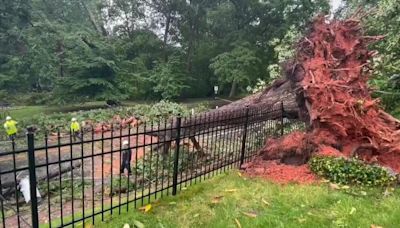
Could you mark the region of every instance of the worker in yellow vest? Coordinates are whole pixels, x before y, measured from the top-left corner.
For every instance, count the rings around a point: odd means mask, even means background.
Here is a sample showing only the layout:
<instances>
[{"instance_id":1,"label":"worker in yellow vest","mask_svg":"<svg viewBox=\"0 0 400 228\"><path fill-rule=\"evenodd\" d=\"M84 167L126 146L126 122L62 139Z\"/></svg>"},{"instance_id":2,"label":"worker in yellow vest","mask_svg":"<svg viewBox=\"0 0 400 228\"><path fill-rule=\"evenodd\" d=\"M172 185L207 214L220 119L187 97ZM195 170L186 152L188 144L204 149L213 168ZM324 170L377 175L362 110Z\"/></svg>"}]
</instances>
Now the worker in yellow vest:
<instances>
[{"instance_id":1,"label":"worker in yellow vest","mask_svg":"<svg viewBox=\"0 0 400 228\"><path fill-rule=\"evenodd\" d=\"M79 138L82 142L82 137L80 133L81 132L81 128L79 123L76 118L72 118L70 128L70 130L74 140L74 142L76 142L76 138Z\"/></svg>"},{"instance_id":2,"label":"worker in yellow vest","mask_svg":"<svg viewBox=\"0 0 400 228\"><path fill-rule=\"evenodd\" d=\"M4 123L4 127L6 131L6 133L9 138L9 140L14 141L17 133L18 131L16 126L17 124L17 122L13 120L10 116L7 116L6 118L6 122Z\"/></svg>"}]
</instances>

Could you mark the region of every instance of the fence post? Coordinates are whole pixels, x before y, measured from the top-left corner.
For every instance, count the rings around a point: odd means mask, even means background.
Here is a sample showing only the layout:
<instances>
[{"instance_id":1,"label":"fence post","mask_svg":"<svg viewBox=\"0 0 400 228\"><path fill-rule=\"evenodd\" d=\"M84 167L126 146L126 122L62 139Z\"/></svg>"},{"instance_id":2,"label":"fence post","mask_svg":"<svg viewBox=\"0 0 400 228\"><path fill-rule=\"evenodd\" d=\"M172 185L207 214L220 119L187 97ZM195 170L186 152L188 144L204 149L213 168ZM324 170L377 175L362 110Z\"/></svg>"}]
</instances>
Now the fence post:
<instances>
[{"instance_id":1,"label":"fence post","mask_svg":"<svg viewBox=\"0 0 400 228\"><path fill-rule=\"evenodd\" d=\"M179 157L180 147L181 128L181 118L180 114L179 114L176 120L177 120L176 125L176 130L177 132L175 141L176 147L174 159L173 174L173 188L172 195L176 195L177 194L178 176Z\"/></svg>"},{"instance_id":2,"label":"fence post","mask_svg":"<svg viewBox=\"0 0 400 228\"><path fill-rule=\"evenodd\" d=\"M241 155L240 160L240 167L244 164L245 154L246 146L247 136L247 132L249 116L249 107L247 106L246 105L245 116L244 131L242 141Z\"/></svg>"},{"instance_id":3,"label":"fence post","mask_svg":"<svg viewBox=\"0 0 400 228\"><path fill-rule=\"evenodd\" d=\"M31 209L32 227L34 228L39 228L38 211L37 188L36 178L36 174L35 153L34 138L34 134L33 130L28 128L27 138L28 142L28 153L29 171L30 189Z\"/></svg>"},{"instance_id":4,"label":"fence post","mask_svg":"<svg viewBox=\"0 0 400 228\"><path fill-rule=\"evenodd\" d=\"M282 101L281 103L281 136L285 135L284 134L284 106Z\"/></svg>"}]
</instances>

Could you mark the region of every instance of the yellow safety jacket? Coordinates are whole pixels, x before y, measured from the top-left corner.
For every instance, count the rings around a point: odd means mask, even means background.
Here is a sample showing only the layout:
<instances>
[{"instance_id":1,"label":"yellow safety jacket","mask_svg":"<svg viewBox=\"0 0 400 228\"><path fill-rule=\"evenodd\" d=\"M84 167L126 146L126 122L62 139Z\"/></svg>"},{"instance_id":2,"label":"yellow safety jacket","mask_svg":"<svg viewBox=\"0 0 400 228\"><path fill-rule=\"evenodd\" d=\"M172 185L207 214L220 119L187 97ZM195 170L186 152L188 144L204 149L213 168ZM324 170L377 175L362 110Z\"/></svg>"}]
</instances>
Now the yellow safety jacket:
<instances>
[{"instance_id":1,"label":"yellow safety jacket","mask_svg":"<svg viewBox=\"0 0 400 228\"><path fill-rule=\"evenodd\" d=\"M73 121L75 122L72 122L70 128L72 133L73 132L79 132L80 130L80 125L77 121Z\"/></svg>"},{"instance_id":2,"label":"yellow safety jacket","mask_svg":"<svg viewBox=\"0 0 400 228\"><path fill-rule=\"evenodd\" d=\"M12 135L17 133L17 128L16 126L17 122L13 120L9 120L4 123L4 127L6 131L7 135Z\"/></svg>"}]
</instances>

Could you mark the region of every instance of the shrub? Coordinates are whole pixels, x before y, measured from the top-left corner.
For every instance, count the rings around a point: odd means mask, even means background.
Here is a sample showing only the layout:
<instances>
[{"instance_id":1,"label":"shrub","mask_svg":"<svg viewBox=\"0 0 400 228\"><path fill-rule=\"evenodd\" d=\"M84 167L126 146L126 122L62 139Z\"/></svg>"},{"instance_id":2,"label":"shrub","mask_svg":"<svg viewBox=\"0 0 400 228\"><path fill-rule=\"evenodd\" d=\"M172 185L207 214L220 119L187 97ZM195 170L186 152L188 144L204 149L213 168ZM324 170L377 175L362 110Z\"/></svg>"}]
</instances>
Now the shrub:
<instances>
[{"instance_id":1,"label":"shrub","mask_svg":"<svg viewBox=\"0 0 400 228\"><path fill-rule=\"evenodd\" d=\"M318 175L323 177L333 182L341 184L349 184L367 186L386 186L395 183L396 179L397 179L396 175L392 174L389 170L379 166L366 164L360 160L356 158L346 159L348 158L338 158L332 157L314 156L309 162L310 167L312 171Z\"/></svg>"}]
</instances>

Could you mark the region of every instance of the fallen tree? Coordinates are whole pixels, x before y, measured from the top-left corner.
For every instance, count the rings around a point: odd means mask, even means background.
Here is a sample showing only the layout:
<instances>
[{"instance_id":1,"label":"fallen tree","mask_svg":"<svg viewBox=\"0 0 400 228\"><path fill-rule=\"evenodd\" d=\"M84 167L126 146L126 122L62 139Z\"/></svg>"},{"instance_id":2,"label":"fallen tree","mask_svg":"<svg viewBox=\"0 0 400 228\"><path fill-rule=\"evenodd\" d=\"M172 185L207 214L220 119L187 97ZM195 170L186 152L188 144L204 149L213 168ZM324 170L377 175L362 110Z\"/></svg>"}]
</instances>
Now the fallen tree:
<instances>
[{"instance_id":1,"label":"fallen tree","mask_svg":"<svg viewBox=\"0 0 400 228\"><path fill-rule=\"evenodd\" d=\"M290 82L291 87L296 94L296 101L299 108L299 117L309 125L308 132L296 132L280 139L269 139L261 153L264 160L284 160L289 157L298 156L305 161L314 153L323 153L327 150L341 153L347 156L358 156L367 162L376 162L389 167L400 173L400 121L384 111L379 104L379 99L373 99L371 95L372 89L367 85L373 71L371 65L373 58L377 53L368 49L369 45L384 38L383 36L365 36L359 19L363 16L359 11L355 16L345 20L339 20L327 21L325 17L320 16L315 19L307 36L299 40L296 57L285 67L286 77Z\"/></svg>"},{"instance_id":2,"label":"fallen tree","mask_svg":"<svg viewBox=\"0 0 400 228\"><path fill-rule=\"evenodd\" d=\"M182 118L180 125L180 134L181 138L189 138L192 142L196 149L201 155L205 154L194 136L198 133L210 129L218 127L243 125L247 109L251 112L263 111L263 115L255 115L250 112L248 123L256 123L265 120L276 120L284 117L296 120L299 116L299 108L296 99L296 90L292 87L293 85L290 80L286 79L276 81L262 92L249 96L216 109L188 118ZM171 145L171 142L177 138L177 118L175 118L170 125L159 129L155 132L148 130L146 134L153 136L158 137L160 142L163 142L163 150L166 154ZM159 145L152 149L159 149Z\"/></svg>"},{"instance_id":3,"label":"fallen tree","mask_svg":"<svg viewBox=\"0 0 400 228\"><path fill-rule=\"evenodd\" d=\"M324 153L324 150L339 152L348 156L358 156L366 161L379 163L390 167L398 172L400 171L400 121L396 119L381 109L378 99L373 99L371 95L372 89L367 85L372 73L371 63L373 58L377 53L368 49L369 45L384 38L383 36L364 36L359 18L364 16L361 12L357 12L354 16L345 20L337 20L329 21L323 16L317 16L311 25L307 35L299 41L296 56L285 64L282 78L276 81L264 91L232 103L217 110L213 110L193 118L184 119L181 124L181 136L190 138L196 146L196 139L190 135L210 128L228 125L236 125L240 123L232 118L242 114L247 107L251 109L256 108L264 110L269 114L264 115L264 119L277 119L283 116L289 118L297 118L305 122L308 127L306 132L296 132L280 139L269 139L261 153L262 157L266 160L292 160L287 157L298 157L304 164L313 153ZM178 134L176 130L149 133L168 142L174 140ZM171 125L176 128L177 124L176 118ZM169 148L170 143L166 143L164 150ZM279 107L283 101L283 111Z\"/></svg>"}]
</instances>

